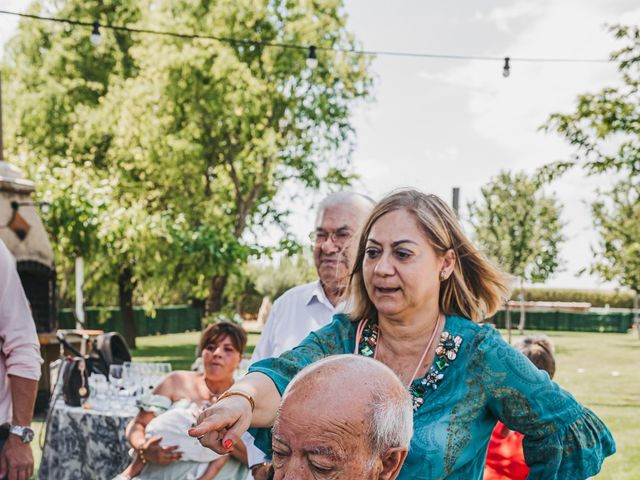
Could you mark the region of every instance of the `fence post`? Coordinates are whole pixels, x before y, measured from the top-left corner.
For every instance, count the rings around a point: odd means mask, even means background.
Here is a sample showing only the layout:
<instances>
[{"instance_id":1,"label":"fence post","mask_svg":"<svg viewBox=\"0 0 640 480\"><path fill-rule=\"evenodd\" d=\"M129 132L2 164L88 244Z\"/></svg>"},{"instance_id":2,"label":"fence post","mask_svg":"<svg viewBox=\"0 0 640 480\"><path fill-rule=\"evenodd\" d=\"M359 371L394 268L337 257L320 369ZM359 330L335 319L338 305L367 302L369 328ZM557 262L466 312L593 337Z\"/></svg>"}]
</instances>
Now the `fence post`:
<instances>
[{"instance_id":1,"label":"fence post","mask_svg":"<svg viewBox=\"0 0 640 480\"><path fill-rule=\"evenodd\" d=\"M640 338L640 292L636 292L635 296L634 297L634 305L633 309L634 315L634 324L635 324L638 337L639 340Z\"/></svg>"}]
</instances>

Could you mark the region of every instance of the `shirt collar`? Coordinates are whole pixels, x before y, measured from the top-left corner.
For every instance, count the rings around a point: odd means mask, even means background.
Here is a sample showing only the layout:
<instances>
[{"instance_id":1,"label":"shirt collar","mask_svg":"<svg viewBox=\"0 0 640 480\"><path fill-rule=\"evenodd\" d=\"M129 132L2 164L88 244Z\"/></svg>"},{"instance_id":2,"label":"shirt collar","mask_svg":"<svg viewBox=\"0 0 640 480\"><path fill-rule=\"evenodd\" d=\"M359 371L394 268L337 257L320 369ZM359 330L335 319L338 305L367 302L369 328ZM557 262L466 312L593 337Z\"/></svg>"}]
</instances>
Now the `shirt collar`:
<instances>
[{"instance_id":1,"label":"shirt collar","mask_svg":"<svg viewBox=\"0 0 640 480\"><path fill-rule=\"evenodd\" d=\"M316 281L311 290L307 302L307 306L315 302L319 302L334 311L338 309L332 305L328 299L324 290L322 287L320 280ZM342 303L337 306L340 307Z\"/></svg>"}]
</instances>

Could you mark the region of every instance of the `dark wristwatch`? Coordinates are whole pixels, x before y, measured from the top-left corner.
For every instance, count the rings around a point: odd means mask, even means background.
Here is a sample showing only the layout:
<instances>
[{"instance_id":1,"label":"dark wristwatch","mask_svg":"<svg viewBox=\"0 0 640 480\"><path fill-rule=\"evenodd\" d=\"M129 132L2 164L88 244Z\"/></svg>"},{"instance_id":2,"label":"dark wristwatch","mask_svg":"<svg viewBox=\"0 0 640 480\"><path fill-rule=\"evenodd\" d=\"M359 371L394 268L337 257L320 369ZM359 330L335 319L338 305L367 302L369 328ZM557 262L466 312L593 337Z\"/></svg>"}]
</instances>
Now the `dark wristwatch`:
<instances>
[{"instance_id":1,"label":"dark wristwatch","mask_svg":"<svg viewBox=\"0 0 640 480\"><path fill-rule=\"evenodd\" d=\"M28 426L23 426L11 425L8 432L17 436L21 439L23 443L30 443L34 438L34 431Z\"/></svg>"}]
</instances>

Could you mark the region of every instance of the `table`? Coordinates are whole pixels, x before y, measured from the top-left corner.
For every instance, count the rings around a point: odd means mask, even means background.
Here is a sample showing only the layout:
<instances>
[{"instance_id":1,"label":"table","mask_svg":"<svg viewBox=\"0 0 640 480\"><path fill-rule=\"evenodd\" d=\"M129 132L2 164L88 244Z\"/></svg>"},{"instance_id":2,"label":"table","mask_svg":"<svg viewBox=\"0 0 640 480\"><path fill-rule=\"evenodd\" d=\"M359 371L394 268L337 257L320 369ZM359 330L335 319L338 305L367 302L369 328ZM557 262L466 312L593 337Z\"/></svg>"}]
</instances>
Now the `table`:
<instances>
[{"instance_id":1,"label":"table","mask_svg":"<svg viewBox=\"0 0 640 480\"><path fill-rule=\"evenodd\" d=\"M80 407L69 407L59 400L51 407L48 426L49 430L38 475L38 480L110 480L127 466L130 460L128 453L129 447L125 437L125 427L138 411L134 406L116 411L106 411L86 410Z\"/></svg>"}]
</instances>

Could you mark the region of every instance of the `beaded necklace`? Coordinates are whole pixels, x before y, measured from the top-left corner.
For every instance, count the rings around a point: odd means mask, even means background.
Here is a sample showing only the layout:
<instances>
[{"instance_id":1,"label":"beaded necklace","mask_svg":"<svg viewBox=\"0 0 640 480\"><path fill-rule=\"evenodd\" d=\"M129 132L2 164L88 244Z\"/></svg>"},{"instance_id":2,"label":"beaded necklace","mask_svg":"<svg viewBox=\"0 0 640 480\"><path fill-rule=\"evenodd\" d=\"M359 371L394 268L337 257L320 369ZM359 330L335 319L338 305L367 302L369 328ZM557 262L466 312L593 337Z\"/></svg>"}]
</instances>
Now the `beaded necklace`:
<instances>
[{"instance_id":1,"label":"beaded necklace","mask_svg":"<svg viewBox=\"0 0 640 480\"><path fill-rule=\"evenodd\" d=\"M435 360L424 377L416 379L417 374L433 342L434 336L438 329L440 319L439 315L438 321L423 355L407 388L412 396L413 408L416 412L424 403L424 398L429 387L435 390L444 377L443 372L456 357L463 340L461 336L452 336L447 331L442 331L439 343L435 350ZM356 354L376 358L376 347L381 335L380 329L377 321L362 320L359 324L356 335Z\"/></svg>"}]
</instances>

